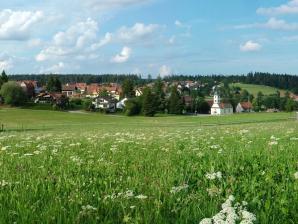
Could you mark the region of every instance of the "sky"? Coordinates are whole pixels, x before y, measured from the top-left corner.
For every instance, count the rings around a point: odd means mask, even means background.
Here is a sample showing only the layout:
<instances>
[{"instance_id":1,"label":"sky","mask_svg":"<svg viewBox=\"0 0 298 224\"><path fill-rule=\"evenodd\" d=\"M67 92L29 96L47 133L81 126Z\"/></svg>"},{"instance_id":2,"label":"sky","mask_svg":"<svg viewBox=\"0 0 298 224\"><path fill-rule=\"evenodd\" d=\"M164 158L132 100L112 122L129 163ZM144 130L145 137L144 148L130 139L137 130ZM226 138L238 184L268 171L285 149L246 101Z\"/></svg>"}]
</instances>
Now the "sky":
<instances>
[{"instance_id":1,"label":"sky","mask_svg":"<svg viewBox=\"0 0 298 224\"><path fill-rule=\"evenodd\" d=\"M158 75L165 76L173 74L185 74L189 75L206 74L245 74L252 71L298 74L298 0L186 0L46 0L12 0L0 2L0 70L5 69L8 74L43 74L47 73L60 74L112 74L139 74L145 77L150 74L154 77Z\"/></svg>"}]
</instances>

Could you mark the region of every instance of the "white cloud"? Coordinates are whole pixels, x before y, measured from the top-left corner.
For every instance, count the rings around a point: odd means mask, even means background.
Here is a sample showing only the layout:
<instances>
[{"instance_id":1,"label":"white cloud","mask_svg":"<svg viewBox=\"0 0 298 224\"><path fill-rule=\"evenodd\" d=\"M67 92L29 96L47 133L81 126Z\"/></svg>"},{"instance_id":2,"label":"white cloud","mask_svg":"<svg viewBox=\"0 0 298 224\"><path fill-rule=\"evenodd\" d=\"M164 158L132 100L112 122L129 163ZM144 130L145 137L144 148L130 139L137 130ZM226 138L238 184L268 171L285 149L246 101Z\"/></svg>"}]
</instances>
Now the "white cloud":
<instances>
[{"instance_id":1,"label":"white cloud","mask_svg":"<svg viewBox=\"0 0 298 224\"><path fill-rule=\"evenodd\" d=\"M37 38L35 39L30 39L27 43L28 46L32 48L41 46L43 42L41 39Z\"/></svg>"},{"instance_id":2,"label":"white cloud","mask_svg":"<svg viewBox=\"0 0 298 224\"><path fill-rule=\"evenodd\" d=\"M150 24L146 25L142 23L136 23L134 26L130 27L123 26L117 31L116 38L120 39L119 40L131 42L135 41L138 39L142 39L150 37L160 26L156 24Z\"/></svg>"},{"instance_id":3,"label":"white cloud","mask_svg":"<svg viewBox=\"0 0 298 224\"><path fill-rule=\"evenodd\" d=\"M68 28L66 31L60 32L54 35L52 43L44 49L36 56L36 60L40 62L43 61L56 59L62 57L86 53L87 49L91 47L95 42L97 38L98 26L97 22L89 18L84 22L80 22Z\"/></svg>"},{"instance_id":4,"label":"white cloud","mask_svg":"<svg viewBox=\"0 0 298 224\"><path fill-rule=\"evenodd\" d=\"M0 13L0 39L5 40L25 40L29 38L33 27L44 19L44 15L42 11L30 12L32 11L13 11L9 9L5 9L7 10L2 10Z\"/></svg>"},{"instance_id":5,"label":"white cloud","mask_svg":"<svg viewBox=\"0 0 298 224\"><path fill-rule=\"evenodd\" d=\"M257 28L261 28L277 30L284 30L289 31L298 30L298 23L288 23L284 20L280 19L277 19L273 17L274 18L270 18L266 23L260 23L248 24L240 25L233 27L236 29L240 29Z\"/></svg>"},{"instance_id":6,"label":"white cloud","mask_svg":"<svg viewBox=\"0 0 298 224\"><path fill-rule=\"evenodd\" d=\"M131 55L132 51L132 49L128 47L124 47L121 52L121 53L116 55L116 56L113 57L111 61L115 63L123 63L128 61Z\"/></svg>"},{"instance_id":7,"label":"white cloud","mask_svg":"<svg viewBox=\"0 0 298 224\"><path fill-rule=\"evenodd\" d=\"M281 6L276 7L262 8L258 8L257 11L258 14L266 15L270 15L270 16L274 15L291 14L298 14L298 0L292 0L288 2L288 3L280 5Z\"/></svg>"},{"instance_id":8,"label":"white cloud","mask_svg":"<svg viewBox=\"0 0 298 224\"><path fill-rule=\"evenodd\" d=\"M104 11L112 9L117 9L131 6L143 4L151 1L149 0L85 0L85 4L89 7L94 10L100 11Z\"/></svg>"},{"instance_id":9,"label":"white cloud","mask_svg":"<svg viewBox=\"0 0 298 224\"><path fill-rule=\"evenodd\" d=\"M165 77L171 75L172 74L172 70L169 66L165 65L164 65L162 66L161 66L159 70L159 74L161 77Z\"/></svg>"},{"instance_id":10,"label":"white cloud","mask_svg":"<svg viewBox=\"0 0 298 224\"><path fill-rule=\"evenodd\" d=\"M13 66L13 58L7 54L6 53L2 53L1 55L0 53L0 71L5 70L11 70L9 69L13 68L14 64Z\"/></svg>"},{"instance_id":11,"label":"white cloud","mask_svg":"<svg viewBox=\"0 0 298 224\"><path fill-rule=\"evenodd\" d=\"M110 33L106 33L104 37L105 38L103 38L97 43L92 44L91 48L92 50L96 50L110 43L112 40L113 35Z\"/></svg>"},{"instance_id":12,"label":"white cloud","mask_svg":"<svg viewBox=\"0 0 298 224\"><path fill-rule=\"evenodd\" d=\"M250 40L251 41L248 41L245 43L241 45L240 46L240 50L244 52L250 52L259 51L262 47L259 43L255 42L254 42Z\"/></svg>"},{"instance_id":13,"label":"white cloud","mask_svg":"<svg viewBox=\"0 0 298 224\"><path fill-rule=\"evenodd\" d=\"M59 62L59 63L47 68L41 68L40 71L41 74L45 73L49 73L56 74L62 73L66 66L63 62Z\"/></svg>"}]
</instances>

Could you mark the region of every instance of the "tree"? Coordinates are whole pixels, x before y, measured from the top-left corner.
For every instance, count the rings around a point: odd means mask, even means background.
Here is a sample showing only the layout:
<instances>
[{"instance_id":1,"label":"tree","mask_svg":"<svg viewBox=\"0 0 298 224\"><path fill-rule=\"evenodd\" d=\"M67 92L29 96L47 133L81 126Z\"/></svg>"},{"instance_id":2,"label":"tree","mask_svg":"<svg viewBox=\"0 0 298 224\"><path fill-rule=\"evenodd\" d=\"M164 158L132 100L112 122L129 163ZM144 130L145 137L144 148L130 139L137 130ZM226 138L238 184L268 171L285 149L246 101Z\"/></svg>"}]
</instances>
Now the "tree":
<instances>
[{"instance_id":1,"label":"tree","mask_svg":"<svg viewBox=\"0 0 298 224\"><path fill-rule=\"evenodd\" d=\"M153 92L156 98L156 109L160 112L164 112L165 108L165 94L163 89L164 85L160 76L159 76L155 82L153 88Z\"/></svg>"},{"instance_id":2,"label":"tree","mask_svg":"<svg viewBox=\"0 0 298 224\"><path fill-rule=\"evenodd\" d=\"M49 92L61 92L62 90L62 85L60 81L57 77L53 76L50 76L49 80L48 81L46 86L46 90Z\"/></svg>"},{"instance_id":3,"label":"tree","mask_svg":"<svg viewBox=\"0 0 298 224\"><path fill-rule=\"evenodd\" d=\"M295 107L296 105L294 100L290 98L288 98L285 105L285 109L287 112L291 112L295 110Z\"/></svg>"},{"instance_id":4,"label":"tree","mask_svg":"<svg viewBox=\"0 0 298 224\"><path fill-rule=\"evenodd\" d=\"M4 83L8 82L8 77L3 69L0 79L0 90L1 88L1 87Z\"/></svg>"},{"instance_id":5,"label":"tree","mask_svg":"<svg viewBox=\"0 0 298 224\"><path fill-rule=\"evenodd\" d=\"M134 81L131 79L127 79L125 80L124 81L122 87L122 98L127 97L127 98L131 98L135 96L134 85Z\"/></svg>"},{"instance_id":6,"label":"tree","mask_svg":"<svg viewBox=\"0 0 298 224\"><path fill-rule=\"evenodd\" d=\"M156 114L156 98L154 94L152 92L150 88L145 88L143 94L143 98L142 111L145 116L152 117Z\"/></svg>"},{"instance_id":7,"label":"tree","mask_svg":"<svg viewBox=\"0 0 298 224\"><path fill-rule=\"evenodd\" d=\"M182 114L184 108L182 100L180 95L178 91L177 90L177 86L173 86L175 87L172 87L171 94L169 100L169 106L168 104L169 109L169 113L172 114Z\"/></svg>"},{"instance_id":8,"label":"tree","mask_svg":"<svg viewBox=\"0 0 298 224\"><path fill-rule=\"evenodd\" d=\"M11 105L14 106L18 106L23 105L26 101L26 94L23 90L17 83L13 81L10 81L3 84L1 89L0 94L4 99L5 104Z\"/></svg>"},{"instance_id":9,"label":"tree","mask_svg":"<svg viewBox=\"0 0 298 224\"><path fill-rule=\"evenodd\" d=\"M130 99L125 102L125 112L124 110L125 115L130 116L132 116L140 114L141 108L140 101L139 103L139 98L134 98L136 99Z\"/></svg>"},{"instance_id":10,"label":"tree","mask_svg":"<svg viewBox=\"0 0 298 224\"><path fill-rule=\"evenodd\" d=\"M264 96L262 92L258 92L257 97L254 99L252 104L253 104L254 111L261 111L262 109L262 107L264 103Z\"/></svg>"}]
</instances>

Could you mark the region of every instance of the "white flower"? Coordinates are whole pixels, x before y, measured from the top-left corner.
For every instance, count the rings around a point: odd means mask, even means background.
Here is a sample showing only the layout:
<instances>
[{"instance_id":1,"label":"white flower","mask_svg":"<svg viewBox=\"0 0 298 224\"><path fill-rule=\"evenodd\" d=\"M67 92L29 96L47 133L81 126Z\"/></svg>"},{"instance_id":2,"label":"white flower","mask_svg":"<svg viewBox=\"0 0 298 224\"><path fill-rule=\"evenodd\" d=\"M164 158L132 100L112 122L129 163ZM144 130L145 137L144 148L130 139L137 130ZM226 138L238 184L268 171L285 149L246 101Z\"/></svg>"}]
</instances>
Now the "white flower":
<instances>
[{"instance_id":1,"label":"white flower","mask_svg":"<svg viewBox=\"0 0 298 224\"><path fill-rule=\"evenodd\" d=\"M136 196L135 198L143 200L143 199L147 199L148 197L144 195L141 194L141 195Z\"/></svg>"},{"instance_id":2,"label":"white flower","mask_svg":"<svg viewBox=\"0 0 298 224\"><path fill-rule=\"evenodd\" d=\"M298 179L298 172L294 173L294 178L297 179Z\"/></svg>"},{"instance_id":3,"label":"white flower","mask_svg":"<svg viewBox=\"0 0 298 224\"><path fill-rule=\"evenodd\" d=\"M199 224L212 224L213 223L211 218L203 218L205 219L201 220Z\"/></svg>"},{"instance_id":4,"label":"white flower","mask_svg":"<svg viewBox=\"0 0 298 224\"><path fill-rule=\"evenodd\" d=\"M210 173L206 173L205 177L210 180L221 179L222 178L222 174L219 170L218 172Z\"/></svg>"},{"instance_id":5,"label":"white flower","mask_svg":"<svg viewBox=\"0 0 298 224\"><path fill-rule=\"evenodd\" d=\"M183 190L188 188L189 186L186 184L176 187L172 187L172 190L171 188L170 193L174 194L179 192Z\"/></svg>"}]
</instances>

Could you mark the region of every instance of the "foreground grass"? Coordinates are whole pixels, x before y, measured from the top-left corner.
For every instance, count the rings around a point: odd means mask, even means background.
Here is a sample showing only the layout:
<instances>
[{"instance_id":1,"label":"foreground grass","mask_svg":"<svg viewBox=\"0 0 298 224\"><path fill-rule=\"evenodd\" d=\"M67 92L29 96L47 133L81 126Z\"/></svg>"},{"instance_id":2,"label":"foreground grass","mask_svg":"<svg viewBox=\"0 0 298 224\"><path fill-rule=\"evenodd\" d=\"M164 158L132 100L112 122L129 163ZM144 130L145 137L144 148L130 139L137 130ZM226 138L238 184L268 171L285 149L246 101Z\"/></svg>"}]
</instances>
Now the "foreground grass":
<instances>
[{"instance_id":1,"label":"foreground grass","mask_svg":"<svg viewBox=\"0 0 298 224\"><path fill-rule=\"evenodd\" d=\"M32 126L42 122L52 129L21 132L8 132L0 133L0 166L2 171L0 175L0 223L175 223L199 223L203 218L210 217L219 212L221 204L232 194L238 202L246 201L248 210L256 216L258 223L298 223L298 180L294 177L298 169L298 124L294 121L278 121L280 115L286 118L289 114L254 115L223 117L221 122L229 122L233 120L246 121L269 119L266 123L206 126L200 125L209 122L217 122L216 118L169 117L165 118L138 118L110 117L98 115L87 115L52 112L39 112L23 110L9 110L9 113L0 112L2 121L11 124L23 120L29 119ZM221 174L210 179L211 174ZM78 126L66 126L73 122ZM85 125L94 120L94 125ZM273 118L278 120L270 122Z\"/></svg>"}]
</instances>

